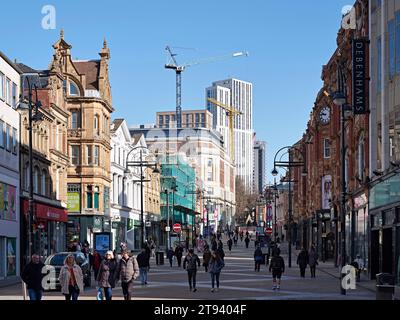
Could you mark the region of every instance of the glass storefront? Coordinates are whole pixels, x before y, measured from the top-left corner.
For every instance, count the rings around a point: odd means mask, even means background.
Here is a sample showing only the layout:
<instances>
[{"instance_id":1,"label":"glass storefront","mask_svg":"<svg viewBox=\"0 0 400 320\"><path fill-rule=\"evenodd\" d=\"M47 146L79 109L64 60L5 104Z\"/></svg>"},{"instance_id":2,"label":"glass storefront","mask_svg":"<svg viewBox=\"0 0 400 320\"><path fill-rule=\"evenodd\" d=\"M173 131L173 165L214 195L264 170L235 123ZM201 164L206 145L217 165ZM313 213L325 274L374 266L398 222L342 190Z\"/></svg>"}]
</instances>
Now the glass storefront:
<instances>
[{"instance_id":1,"label":"glass storefront","mask_svg":"<svg viewBox=\"0 0 400 320\"><path fill-rule=\"evenodd\" d=\"M355 212L355 225L354 246L353 250L355 257L354 255L353 259L359 255L363 262L364 266L368 266L368 240L369 242L368 235L368 208L366 207L359 209Z\"/></svg>"}]
</instances>

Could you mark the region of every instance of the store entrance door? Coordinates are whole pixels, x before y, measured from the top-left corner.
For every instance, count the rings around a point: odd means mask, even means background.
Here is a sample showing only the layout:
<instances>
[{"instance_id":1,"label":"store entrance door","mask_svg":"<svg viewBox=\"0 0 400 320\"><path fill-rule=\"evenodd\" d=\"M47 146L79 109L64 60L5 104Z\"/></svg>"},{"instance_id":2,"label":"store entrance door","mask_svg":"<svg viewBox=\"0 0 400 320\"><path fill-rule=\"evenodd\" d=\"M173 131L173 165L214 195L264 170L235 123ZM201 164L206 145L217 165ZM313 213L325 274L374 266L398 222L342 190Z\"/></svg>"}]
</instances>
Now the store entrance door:
<instances>
[{"instance_id":1,"label":"store entrance door","mask_svg":"<svg viewBox=\"0 0 400 320\"><path fill-rule=\"evenodd\" d=\"M372 231L371 232L371 279L376 279L376 274L380 273L379 272L379 252L380 254L379 245L379 230L374 230Z\"/></svg>"},{"instance_id":2,"label":"store entrance door","mask_svg":"<svg viewBox=\"0 0 400 320\"><path fill-rule=\"evenodd\" d=\"M383 230L382 251L382 272L392 274L393 259L393 255L392 234L392 228L386 228L384 229Z\"/></svg>"}]
</instances>

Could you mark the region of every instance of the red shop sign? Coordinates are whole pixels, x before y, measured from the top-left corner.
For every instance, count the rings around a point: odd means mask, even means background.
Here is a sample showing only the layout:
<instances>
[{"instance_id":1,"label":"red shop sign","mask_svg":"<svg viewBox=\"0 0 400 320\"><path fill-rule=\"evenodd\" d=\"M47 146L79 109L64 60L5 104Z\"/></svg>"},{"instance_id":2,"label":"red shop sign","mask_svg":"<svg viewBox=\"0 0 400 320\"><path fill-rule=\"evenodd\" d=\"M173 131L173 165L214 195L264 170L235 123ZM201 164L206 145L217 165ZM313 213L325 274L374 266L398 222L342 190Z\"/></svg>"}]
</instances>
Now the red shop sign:
<instances>
[{"instance_id":1,"label":"red shop sign","mask_svg":"<svg viewBox=\"0 0 400 320\"><path fill-rule=\"evenodd\" d=\"M66 209L62 209L49 206L38 203L34 203L34 210L36 214L36 218L39 219L52 220L62 222L67 222L68 220L68 214ZM24 200L23 202L24 212L26 216L28 213L29 204L27 200Z\"/></svg>"}]
</instances>

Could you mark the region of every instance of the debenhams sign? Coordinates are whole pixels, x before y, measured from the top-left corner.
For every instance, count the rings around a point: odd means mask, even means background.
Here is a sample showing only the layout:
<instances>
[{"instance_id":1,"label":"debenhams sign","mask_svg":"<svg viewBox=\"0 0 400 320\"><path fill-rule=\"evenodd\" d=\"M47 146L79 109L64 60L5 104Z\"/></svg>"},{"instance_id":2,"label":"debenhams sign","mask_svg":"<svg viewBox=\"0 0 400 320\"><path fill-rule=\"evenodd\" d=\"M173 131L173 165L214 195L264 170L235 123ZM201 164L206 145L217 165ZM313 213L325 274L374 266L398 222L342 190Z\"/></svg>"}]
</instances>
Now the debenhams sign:
<instances>
[{"instance_id":1,"label":"debenhams sign","mask_svg":"<svg viewBox=\"0 0 400 320\"><path fill-rule=\"evenodd\" d=\"M367 42L363 39L354 39L353 42L353 106L355 114L365 114L367 111L367 100L366 83L366 50Z\"/></svg>"}]
</instances>

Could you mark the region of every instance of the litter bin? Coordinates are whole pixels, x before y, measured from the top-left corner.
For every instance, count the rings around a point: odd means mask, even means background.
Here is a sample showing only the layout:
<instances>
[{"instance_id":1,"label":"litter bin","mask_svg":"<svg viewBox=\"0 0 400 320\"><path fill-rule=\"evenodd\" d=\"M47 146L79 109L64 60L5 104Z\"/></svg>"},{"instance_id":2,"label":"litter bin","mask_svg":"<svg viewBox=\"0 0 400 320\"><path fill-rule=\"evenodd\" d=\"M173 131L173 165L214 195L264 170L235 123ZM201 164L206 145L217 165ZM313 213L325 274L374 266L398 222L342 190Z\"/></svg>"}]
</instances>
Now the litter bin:
<instances>
[{"instance_id":1,"label":"litter bin","mask_svg":"<svg viewBox=\"0 0 400 320\"><path fill-rule=\"evenodd\" d=\"M395 277L392 275L388 273L380 273L376 275L376 300L393 300L394 291Z\"/></svg>"},{"instance_id":2,"label":"litter bin","mask_svg":"<svg viewBox=\"0 0 400 320\"><path fill-rule=\"evenodd\" d=\"M164 263L164 253L163 251L159 251L157 252L156 253L156 265L163 265Z\"/></svg>"}]
</instances>

